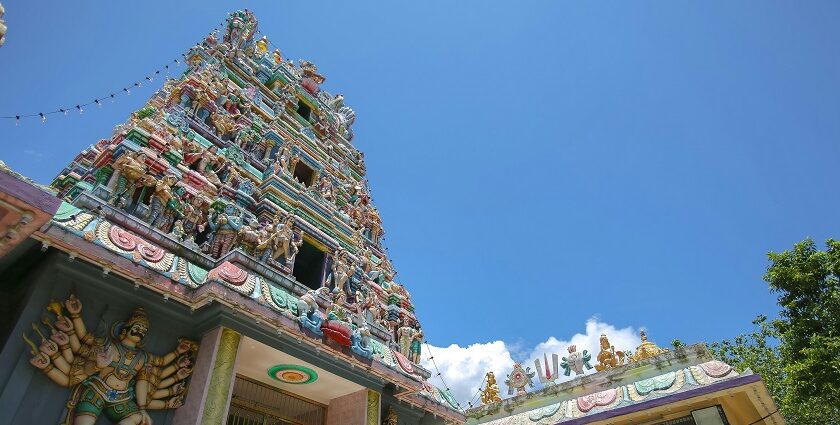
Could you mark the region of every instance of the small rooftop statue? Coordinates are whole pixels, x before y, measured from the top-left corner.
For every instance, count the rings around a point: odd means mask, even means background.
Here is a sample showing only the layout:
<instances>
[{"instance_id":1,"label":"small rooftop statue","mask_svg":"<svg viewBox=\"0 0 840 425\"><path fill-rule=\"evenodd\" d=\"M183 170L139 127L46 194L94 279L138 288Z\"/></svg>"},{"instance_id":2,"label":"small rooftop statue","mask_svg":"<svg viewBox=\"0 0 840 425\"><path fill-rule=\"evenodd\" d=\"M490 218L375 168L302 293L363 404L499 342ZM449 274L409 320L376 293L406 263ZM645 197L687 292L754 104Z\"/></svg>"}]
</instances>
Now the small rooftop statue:
<instances>
[{"instance_id":1,"label":"small rooftop statue","mask_svg":"<svg viewBox=\"0 0 840 425\"><path fill-rule=\"evenodd\" d=\"M486 379L487 383L485 389L481 390L481 399L482 403L486 405L502 401L499 395L500 391L498 385L497 385L495 376L493 372L489 371L486 375Z\"/></svg>"},{"instance_id":2,"label":"small rooftop statue","mask_svg":"<svg viewBox=\"0 0 840 425\"><path fill-rule=\"evenodd\" d=\"M600 337L600 345L601 349L598 355L597 359L599 363L595 365L595 369L600 372L610 368L619 366L624 364L628 356L624 351L615 351L615 347L610 344L607 335L603 334Z\"/></svg>"},{"instance_id":3,"label":"small rooftop statue","mask_svg":"<svg viewBox=\"0 0 840 425\"><path fill-rule=\"evenodd\" d=\"M545 371L539 359L535 359L535 366L540 383L544 385L553 385L555 380L559 378L558 368L559 360L559 355L552 353L552 367L550 367L545 352L544 354L543 363Z\"/></svg>"},{"instance_id":4,"label":"small rooftop statue","mask_svg":"<svg viewBox=\"0 0 840 425\"><path fill-rule=\"evenodd\" d=\"M593 368L590 363L591 357L587 350L583 350L582 353L576 351L576 345L570 345L567 349L569 356L562 358L561 366L564 370L564 376L570 376L571 371L574 371L576 375L581 375L585 373L584 367L589 371Z\"/></svg>"},{"instance_id":5,"label":"small rooftop statue","mask_svg":"<svg viewBox=\"0 0 840 425\"><path fill-rule=\"evenodd\" d=\"M536 373L530 371L530 367L524 369L520 363L515 363L512 371L508 376L505 382L508 387L508 394L512 395L515 388L517 396L518 395L526 393L525 386L535 387L532 380Z\"/></svg>"},{"instance_id":6,"label":"small rooftop statue","mask_svg":"<svg viewBox=\"0 0 840 425\"><path fill-rule=\"evenodd\" d=\"M640 331L640 336L642 343L637 347L636 351L632 357L633 362L653 357L668 351L667 349L662 349L652 342L648 341L646 333L644 330Z\"/></svg>"}]
</instances>

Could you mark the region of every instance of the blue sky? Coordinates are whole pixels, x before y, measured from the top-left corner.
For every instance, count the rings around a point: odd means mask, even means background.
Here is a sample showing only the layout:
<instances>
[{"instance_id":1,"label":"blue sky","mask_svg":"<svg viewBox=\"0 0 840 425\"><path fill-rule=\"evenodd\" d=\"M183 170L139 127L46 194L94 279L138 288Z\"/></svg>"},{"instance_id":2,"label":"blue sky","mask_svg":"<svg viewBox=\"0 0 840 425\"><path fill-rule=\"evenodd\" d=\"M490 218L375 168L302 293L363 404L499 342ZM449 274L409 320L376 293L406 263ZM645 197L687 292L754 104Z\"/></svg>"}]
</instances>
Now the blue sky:
<instances>
[{"instance_id":1,"label":"blue sky","mask_svg":"<svg viewBox=\"0 0 840 425\"><path fill-rule=\"evenodd\" d=\"M402 281L410 288L429 340L438 346L502 340L519 347L533 347L552 336L566 340L583 331L592 316L617 327L647 327L652 338L664 345L675 337L687 342L718 340L748 330L753 316L776 313L775 299L762 281L767 251L784 249L807 236L820 240L836 235L840 199L836 195L840 126L840 63L836 52L840 3L827 1L663 1L594 3L580 1L274 2L54 2L6 1L7 43L0 50L0 116L54 110L117 91L170 61L221 23L229 10L246 7L255 11L261 30L291 58L312 60L327 78L325 89L345 94L346 102L358 112L355 144L365 152L373 194L385 224L387 244ZM22 122L0 122L0 137L5 147L0 159L39 182L48 182L80 149L105 137L160 85L160 79L85 114Z\"/></svg>"}]
</instances>

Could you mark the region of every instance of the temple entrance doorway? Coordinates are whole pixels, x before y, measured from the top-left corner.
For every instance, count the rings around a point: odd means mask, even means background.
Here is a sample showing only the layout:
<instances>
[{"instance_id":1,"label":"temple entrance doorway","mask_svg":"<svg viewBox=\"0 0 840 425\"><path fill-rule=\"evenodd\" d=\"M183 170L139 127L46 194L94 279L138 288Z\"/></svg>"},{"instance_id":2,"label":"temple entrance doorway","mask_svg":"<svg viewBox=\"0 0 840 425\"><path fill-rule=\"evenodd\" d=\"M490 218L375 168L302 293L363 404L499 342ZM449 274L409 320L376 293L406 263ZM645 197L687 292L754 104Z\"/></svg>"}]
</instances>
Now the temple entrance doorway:
<instances>
[{"instance_id":1,"label":"temple entrance doorway","mask_svg":"<svg viewBox=\"0 0 840 425\"><path fill-rule=\"evenodd\" d=\"M234 385L227 420L227 425L325 425L336 422L327 421L328 409L338 410L332 414L340 414L348 408L346 400L354 394L366 393L366 388L327 371L313 364L247 337L243 337L236 364ZM362 396L360 410L364 411L365 398ZM337 399L343 401L336 404Z\"/></svg>"}]
</instances>

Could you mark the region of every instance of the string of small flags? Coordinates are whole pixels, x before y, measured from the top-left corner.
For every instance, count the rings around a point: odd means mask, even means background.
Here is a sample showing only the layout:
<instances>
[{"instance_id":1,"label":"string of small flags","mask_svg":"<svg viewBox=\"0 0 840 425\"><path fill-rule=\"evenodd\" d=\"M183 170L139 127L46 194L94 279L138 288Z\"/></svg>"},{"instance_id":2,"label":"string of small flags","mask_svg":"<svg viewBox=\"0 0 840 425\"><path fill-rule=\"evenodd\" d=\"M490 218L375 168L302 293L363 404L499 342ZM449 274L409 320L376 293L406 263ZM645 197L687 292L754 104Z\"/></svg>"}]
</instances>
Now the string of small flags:
<instances>
[{"instance_id":1,"label":"string of small flags","mask_svg":"<svg viewBox=\"0 0 840 425\"><path fill-rule=\"evenodd\" d=\"M116 100L118 96L131 96L131 90L141 88L144 82L150 83L163 72L166 80L170 79L169 73L171 69L178 67L183 63L187 63L188 58L185 53L181 54L182 59L175 59L150 73L143 78L137 81L127 85L118 90L115 90L104 96L97 97L90 101L77 103L71 106L63 107L53 110L34 113L7 115L0 115L0 119L14 120L16 127L20 124L22 119L36 118L40 118L42 124L46 124L48 116L59 114L66 116L71 112L76 111L80 115L84 114L85 109L93 105L100 107L108 100L112 103ZM225 24L221 23L221 28L224 29ZM209 34L215 34L215 30Z\"/></svg>"},{"instance_id":2,"label":"string of small flags","mask_svg":"<svg viewBox=\"0 0 840 425\"><path fill-rule=\"evenodd\" d=\"M105 101L109 100L113 103L118 96L131 96L131 90L142 87L144 81L150 83L163 72L167 81L169 78L169 70L181 65L182 61L178 59L177 58L144 77L136 82L127 85L104 96L97 97L90 101L77 103L73 106L62 107L55 110L33 113L9 115L0 116L0 119L14 119L15 125L19 125L22 119L34 118L37 117L45 124L49 116L57 114L68 115L70 111L77 111L79 115L84 114L86 108L93 105L101 107ZM186 55L182 55L185 62L186 60Z\"/></svg>"},{"instance_id":3,"label":"string of small flags","mask_svg":"<svg viewBox=\"0 0 840 425\"><path fill-rule=\"evenodd\" d=\"M439 369L434 359L434 355L431 351L430 346L427 340L424 340L424 344L426 345L426 349L429 354L429 358L428 359L432 364L436 372L435 376L439 378L445 389L449 394L456 402L460 408L463 413L464 408L461 404L455 397L447 383L445 381L442 374Z\"/></svg>"}]
</instances>

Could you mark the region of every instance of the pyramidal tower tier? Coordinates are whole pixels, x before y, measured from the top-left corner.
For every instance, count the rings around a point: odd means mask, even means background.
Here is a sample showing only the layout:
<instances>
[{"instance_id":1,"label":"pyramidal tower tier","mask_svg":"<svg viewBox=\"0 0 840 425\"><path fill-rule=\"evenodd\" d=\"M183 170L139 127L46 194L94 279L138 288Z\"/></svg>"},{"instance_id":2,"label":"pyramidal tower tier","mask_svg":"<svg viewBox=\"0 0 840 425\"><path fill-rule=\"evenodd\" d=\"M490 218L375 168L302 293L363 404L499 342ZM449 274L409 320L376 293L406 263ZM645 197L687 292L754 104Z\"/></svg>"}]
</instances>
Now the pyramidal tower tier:
<instances>
[{"instance_id":1,"label":"pyramidal tower tier","mask_svg":"<svg viewBox=\"0 0 840 425\"><path fill-rule=\"evenodd\" d=\"M382 246L383 231L379 213L371 201L363 154L352 145L355 114L341 94L332 95L319 87L326 80L311 61L288 61L267 37L257 37L257 19L247 10L229 14L223 34L213 33L186 53L187 70L179 78L167 80L143 107L115 129L112 136L81 152L50 184L65 202L53 221L74 232L184 286L185 294L213 281L230 289L220 302L247 310L246 301L259 301L252 314L271 324L275 316L292 319L302 336L316 339L333 348L338 347L358 358L382 364L423 384L420 392L453 410L459 408L450 394L424 383L431 374L420 365L423 336L408 290L395 281L395 271Z\"/></svg>"}]
</instances>

